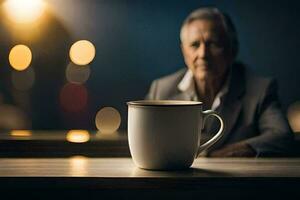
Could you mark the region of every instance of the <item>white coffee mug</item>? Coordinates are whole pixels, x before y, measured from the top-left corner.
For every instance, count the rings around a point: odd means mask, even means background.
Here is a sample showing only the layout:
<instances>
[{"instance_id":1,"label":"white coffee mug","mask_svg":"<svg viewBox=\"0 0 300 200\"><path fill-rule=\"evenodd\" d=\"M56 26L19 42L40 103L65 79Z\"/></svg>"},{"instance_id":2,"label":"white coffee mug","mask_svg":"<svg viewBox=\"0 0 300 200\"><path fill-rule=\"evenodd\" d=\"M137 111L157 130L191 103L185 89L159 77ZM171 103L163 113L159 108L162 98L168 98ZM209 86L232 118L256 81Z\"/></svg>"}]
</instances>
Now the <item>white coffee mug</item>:
<instances>
[{"instance_id":1,"label":"white coffee mug","mask_svg":"<svg viewBox=\"0 0 300 200\"><path fill-rule=\"evenodd\" d=\"M183 169L191 166L195 158L204 150L210 147L220 139L223 133L224 124L222 118L213 110L202 111L202 102L188 101L160 100L156 101L142 100L128 102L128 136L129 146L133 161L139 168L155 170ZM221 125L219 131L208 141L200 146L201 130L203 129L205 121L209 116L214 116L219 120Z\"/></svg>"}]
</instances>

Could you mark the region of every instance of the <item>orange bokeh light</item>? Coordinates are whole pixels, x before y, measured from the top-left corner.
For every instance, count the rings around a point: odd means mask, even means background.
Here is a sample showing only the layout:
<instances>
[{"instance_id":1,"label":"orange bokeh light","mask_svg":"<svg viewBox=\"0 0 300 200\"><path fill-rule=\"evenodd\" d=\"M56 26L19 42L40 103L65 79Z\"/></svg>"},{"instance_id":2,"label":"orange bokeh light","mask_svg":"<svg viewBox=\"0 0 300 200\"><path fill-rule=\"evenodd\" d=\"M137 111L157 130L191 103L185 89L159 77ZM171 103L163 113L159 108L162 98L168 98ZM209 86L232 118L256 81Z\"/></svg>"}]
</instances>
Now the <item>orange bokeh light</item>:
<instances>
[{"instance_id":1,"label":"orange bokeh light","mask_svg":"<svg viewBox=\"0 0 300 200\"><path fill-rule=\"evenodd\" d=\"M12 68L16 69L14 70L22 71L29 67L30 64L32 60L32 54L30 48L25 45L20 45L17 45L12 48L9 54L9 62Z\"/></svg>"},{"instance_id":2,"label":"orange bokeh light","mask_svg":"<svg viewBox=\"0 0 300 200\"><path fill-rule=\"evenodd\" d=\"M88 141L89 141L90 137L89 132L85 130L70 130L67 134L66 138L67 140L68 141L74 143L84 143Z\"/></svg>"}]
</instances>

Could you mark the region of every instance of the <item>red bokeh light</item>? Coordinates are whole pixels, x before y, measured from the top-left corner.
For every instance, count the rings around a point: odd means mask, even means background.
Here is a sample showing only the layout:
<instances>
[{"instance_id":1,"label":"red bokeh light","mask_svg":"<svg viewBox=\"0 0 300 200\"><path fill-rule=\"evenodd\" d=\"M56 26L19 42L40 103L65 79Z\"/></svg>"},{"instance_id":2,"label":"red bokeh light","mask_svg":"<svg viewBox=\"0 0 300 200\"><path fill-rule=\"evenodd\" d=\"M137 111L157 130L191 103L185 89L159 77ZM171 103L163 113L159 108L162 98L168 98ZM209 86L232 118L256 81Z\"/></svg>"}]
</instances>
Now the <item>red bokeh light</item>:
<instances>
[{"instance_id":1,"label":"red bokeh light","mask_svg":"<svg viewBox=\"0 0 300 200\"><path fill-rule=\"evenodd\" d=\"M79 112L85 109L87 105L88 97L88 93L86 87L82 85L68 83L64 85L65 86L61 89L60 96L60 103L64 110L68 111L69 112Z\"/></svg>"}]
</instances>

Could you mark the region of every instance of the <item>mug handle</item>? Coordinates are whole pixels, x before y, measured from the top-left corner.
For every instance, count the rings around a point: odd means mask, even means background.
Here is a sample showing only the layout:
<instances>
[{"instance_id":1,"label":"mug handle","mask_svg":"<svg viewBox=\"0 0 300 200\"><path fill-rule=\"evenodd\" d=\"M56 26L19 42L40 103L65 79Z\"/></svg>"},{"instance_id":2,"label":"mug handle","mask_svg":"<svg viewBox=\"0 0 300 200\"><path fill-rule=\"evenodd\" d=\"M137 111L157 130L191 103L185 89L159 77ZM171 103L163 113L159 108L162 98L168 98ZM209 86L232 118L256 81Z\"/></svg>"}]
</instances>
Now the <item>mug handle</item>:
<instances>
[{"instance_id":1,"label":"mug handle","mask_svg":"<svg viewBox=\"0 0 300 200\"><path fill-rule=\"evenodd\" d=\"M223 120L222 119L215 111L211 110L207 110L202 112L204 116L203 121L203 126L201 128L203 129L206 119L210 116L214 116L215 117L219 120L220 124L220 128L218 132L215 135L215 136L210 139L210 140L203 144L198 147L198 150L196 156L197 158L201 152L206 149L210 147L214 144L223 136L224 124ZM201 131L198 133L201 134ZM200 144L200 140L199 138L199 142Z\"/></svg>"}]
</instances>

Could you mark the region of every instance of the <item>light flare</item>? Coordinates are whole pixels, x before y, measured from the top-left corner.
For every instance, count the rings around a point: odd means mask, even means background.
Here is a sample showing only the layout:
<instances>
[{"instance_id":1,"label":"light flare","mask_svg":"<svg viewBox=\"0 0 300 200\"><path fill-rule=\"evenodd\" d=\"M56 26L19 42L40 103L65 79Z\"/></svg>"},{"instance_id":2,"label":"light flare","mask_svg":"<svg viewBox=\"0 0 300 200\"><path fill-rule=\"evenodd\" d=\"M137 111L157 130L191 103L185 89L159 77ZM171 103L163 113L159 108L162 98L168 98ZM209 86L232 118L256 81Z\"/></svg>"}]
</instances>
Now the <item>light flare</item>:
<instances>
[{"instance_id":1,"label":"light flare","mask_svg":"<svg viewBox=\"0 0 300 200\"><path fill-rule=\"evenodd\" d=\"M46 7L46 3L42 0L6 0L3 4L4 11L10 20L17 23L22 23L22 24L26 23L31 23L37 20L42 16L44 12Z\"/></svg>"}]
</instances>

